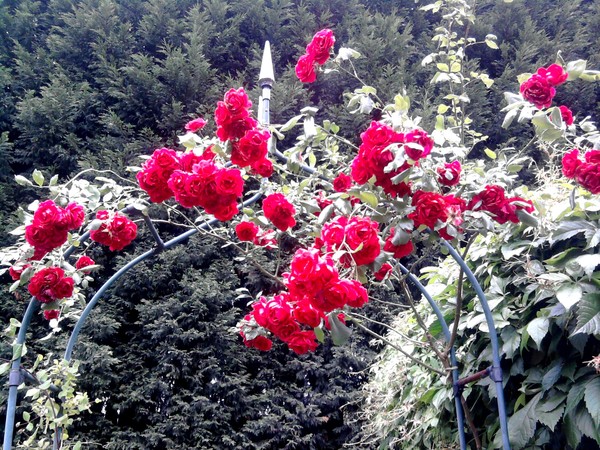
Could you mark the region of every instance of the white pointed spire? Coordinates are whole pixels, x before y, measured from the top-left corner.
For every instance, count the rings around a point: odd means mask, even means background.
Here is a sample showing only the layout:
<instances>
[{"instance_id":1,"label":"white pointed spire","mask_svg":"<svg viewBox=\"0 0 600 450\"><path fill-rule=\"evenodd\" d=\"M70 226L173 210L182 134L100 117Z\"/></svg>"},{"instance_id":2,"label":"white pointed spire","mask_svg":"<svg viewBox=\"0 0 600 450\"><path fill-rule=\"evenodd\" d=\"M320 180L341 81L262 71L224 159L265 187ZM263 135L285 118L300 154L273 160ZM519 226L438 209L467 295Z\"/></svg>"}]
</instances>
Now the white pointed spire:
<instances>
[{"instance_id":1,"label":"white pointed spire","mask_svg":"<svg viewBox=\"0 0 600 450\"><path fill-rule=\"evenodd\" d=\"M272 87L275 80L270 45L269 41L265 41L264 51L263 54L260 73L259 78L259 85L262 87Z\"/></svg>"}]
</instances>

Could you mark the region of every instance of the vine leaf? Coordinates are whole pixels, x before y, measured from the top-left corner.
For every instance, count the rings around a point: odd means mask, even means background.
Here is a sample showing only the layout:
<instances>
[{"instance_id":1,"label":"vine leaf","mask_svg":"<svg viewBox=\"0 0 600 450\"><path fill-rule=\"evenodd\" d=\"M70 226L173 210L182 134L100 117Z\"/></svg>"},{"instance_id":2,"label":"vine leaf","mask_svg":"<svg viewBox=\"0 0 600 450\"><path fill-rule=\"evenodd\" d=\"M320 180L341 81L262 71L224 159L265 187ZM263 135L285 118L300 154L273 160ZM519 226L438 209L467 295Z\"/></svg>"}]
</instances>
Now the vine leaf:
<instances>
[{"instance_id":1,"label":"vine leaf","mask_svg":"<svg viewBox=\"0 0 600 450\"><path fill-rule=\"evenodd\" d=\"M587 409L591 415L596 425L596 427L600 426L600 377L595 377L588 382L585 387L585 396L584 396Z\"/></svg>"},{"instance_id":2,"label":"vine leaf","mask_svg":"<svg viewBox=\"0 0 600 450\"><path fill-rule=\"evenodd\" d=\"M592 334L596 335L600 333L600 294L596 293L589 293L583 296L579 304L578 316L577 323L577 327L573 334L581 333Z\"/></svg>"},{"instance_id":3,"label":"vine leaf","mask_svg":"<svg viewBox=\"0 0 600 450\"><path fill-rule=\"evenodd\" d=\"M549 319L544 317L542 318L537 318L531 321L527 326L527 331L529 335L536 343L538 348L540 348L541 342L548 332L549 326Z\"/></svg>"},{"instance_id":4,"label":"vine leaf","mask_svg":"<svg viewBox=\"0 0 600 450\"><path fill-rule=\"evenodd\" d=\"M508 423L509 437L510 442L515 449L523 448L533 436L535 431L538 413L536 408L541 398L542 394L540 391L521 409L511 416Z\"/></svg>"}]
</instances>

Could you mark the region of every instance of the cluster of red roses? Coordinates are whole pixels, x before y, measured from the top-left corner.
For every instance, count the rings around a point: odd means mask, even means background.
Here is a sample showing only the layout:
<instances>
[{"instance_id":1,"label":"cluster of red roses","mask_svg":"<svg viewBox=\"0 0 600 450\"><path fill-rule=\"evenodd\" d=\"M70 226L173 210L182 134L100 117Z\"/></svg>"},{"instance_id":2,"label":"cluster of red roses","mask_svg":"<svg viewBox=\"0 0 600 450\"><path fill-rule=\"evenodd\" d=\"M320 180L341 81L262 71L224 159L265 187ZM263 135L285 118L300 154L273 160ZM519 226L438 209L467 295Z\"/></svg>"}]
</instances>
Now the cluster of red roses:
<instances>
[{"instance_id":1,"label":"cluster of red roses","mask_svg":"<svg viewBox=\"0 0 600 450\"><path fill-rule=\"evenodd\" d=\"M137 234L137 225L127 217L118 212L111 213L105 210L101 210L96 213L96 218L100 223L98 228L90 231L90 238L94 241L104 245L108 246L111 251L121 250L132 242L135 238Z\"/></svg>"},{"instance_id":2,"label":"cluster of red roses","mask_svg":"<svg viewBox=\"0 0 600 450\"><path fill-rule=\"evenodd\" d=\"M237 203L243 192L244 184L240 170L221 167L213 161L216 155L212 151L210 146L200 155L193 152L182 153L166 148L156 150L137 175L140 187L146 191L153 202L162 202L174 196L177 202L187 208L199 206L205 209L207 213L212 214L219 220L224 221L229 220L238 213Z\"/></svg>"},{"instance_id":3,"label":"cluster of red roses","mask_svg":"<svg viewBox=\"0 0 600 450\"><path fill-rule=\"evenodd\" d=\"M313 329L322 325L329 326L328 313L346 306L361 307L368 301L368 292L357 280L341 279L331 258L321 256L318 249L300 249L295 253L290 266L290 272L284 274L284 283L288 290L277 295L270 299L263 297L253 304L253 309L244 319L241 325L241 332L246 346L257 348L264 351L271 348L272 342L266 335L267 331L288 344L293 351L300 354L315 350L317 346L317 339Z\"/></svg>"},{"instance_id":4,"label":"cluster of red roses","mask_svg":"<svg viewBox=\"0 0 600 450\"><path fill-rule=\"evenodd\" d=\"M295 68L296 75L301 82L310 83L316 81L315 65L323 65L330 58L330 51L334 45L335 38L331 29L323 29L315 34L313 38L306 48L306 53L300 57Z\"/></svg>"},{"instance_id":5,"label":"cluster of red roses","mask_svg":"<svg viewBox=\"0 0 600 450\"><path fill-rule=\"evenodd\" d=\"M250 108L252 104L243 88L238 89L231 89L225 94L224 100L218 102L215 112L215 121L217 125L217 135L222 142L229 140L232 146L231 153L231 162L242 168L250 167L254 173L264 177L272 176L273 168L272 162L267 157L270 134L267 130L258 128L258 122L250 116Z\"/></svg>"},{"instance_id":6,"label":"cluster of red roses","mask_svg":"<svg viewBox=\"0 0 600 450\"><path fill-rule=\"evenodd\" d=\"M585 153L583 162L580 158L580 154L579 149L574 149L564 155L562 159L562 172L567 178L574 179L584 188L594 194L600 194L600 150L590 150Z\"/></svg>"},{"instance_id":7,"label":"cluster of red roses","mask_svg":"<svg viewBox=\"0 0 600 450\"><path fill-rule=\"evenodd\" d=\"M434 142L424 131L417 129L405 134L397 132L390 126L381 122L373 121L365 132L360 135L362 140L358 154L352 162L351 171L352 177L357 184L365 184L370 178L375 177L375 185L380 186L389 195L393 197L402 197L410 193L410 186L405 181L393 180L398 176L418 163L419 159L426 157L432 150ZM391 149L395 147L398 152L402 152L399 167L394 170L386 169L392 162L399 159Z\"/></svg>"},{"instance_id":8,"label":"cluster of red roses","mask_svg":"<svg viewBox=\"0 0 600 450\"><path fill-rule=\"evenodd\" d=\"M277 240L275 238L275 230L270 229L268 230L262 230L254 223L246 221L243 221L236 225L235 231L239 240L243 242L251 242L255 245L267 248L276 248L277 244Z\"/></svg>"},{"instance_id":9,"label":"cluster of red roses","mask_svg":"<svg viewBox=\"0 0 600 450\"><path fill-rule=\"evenodd\" d=\"M343 253L339 261L342 266L349 267L354 264L358 266L371 264L379 255L381 251L378 233L379 225L368 217L352 217L340 216L323 225L320 237L315 240L314 246L329 255L342 251Z\"/></svg>"},{"instance_id":10,"label":"cluster of red roses","mask_svg":"<svg viewBox=\"0 0 600 450\"><path fill-rule=\"evenodd\" d=\"M563 67L557 64L551 64L548 68L541 67L524 82L520 85L520 92L524 99L534 104L536 108L540 109L550 107L556 92L556 87L566 82L568 78L568 74ZM561 105L559 107L563 121L568 125L573 124L573 115L571 111L567 106Z\"/></svg>"},{"instance_id":11,"label":"cluster of red roses","mask_svg":"<svg viewBox=\"0 0 600 450\"><path fill-rule=\"evenodd\" d=\"M69 203L64 209L56 205L53 200L47 200L39 204L34 214L32 223L26 227L25 238L28 243L36 250L33 259L41 259L45 254L62 245L67 241L69 231L77 229L82 225L85 218L85 212L82 206L76 203Z\"/></svg>"}]
</instances>

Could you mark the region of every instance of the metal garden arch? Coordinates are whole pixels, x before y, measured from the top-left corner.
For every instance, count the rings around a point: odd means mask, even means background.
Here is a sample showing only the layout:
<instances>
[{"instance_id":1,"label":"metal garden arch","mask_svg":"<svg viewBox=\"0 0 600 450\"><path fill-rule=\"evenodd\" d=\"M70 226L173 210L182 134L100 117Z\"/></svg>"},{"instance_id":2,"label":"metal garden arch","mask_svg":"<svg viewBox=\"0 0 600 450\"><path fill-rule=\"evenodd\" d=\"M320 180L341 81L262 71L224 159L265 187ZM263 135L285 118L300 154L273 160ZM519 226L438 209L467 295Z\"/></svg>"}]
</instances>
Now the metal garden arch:
<instances>
[{"instance_id":1,"label":"metal garden arch","mask_svg":"<svg viewBox=\"0 0 600 450\"><path fill-rule=\"evenodd\" d=\"M450 348L450 361L452 365L452 382L458 426L459 439L461 450L466 450L467 446L464 423L464 414L460 399L463 387L467 384L487 376L491 378L495 385L499 418L501 427L503 450L510 450L505 402L504 398L498 339L493 317L484 293L473 273L462 258L450 243L442 239L441 243L461 268L474 288L480 301L489 330L493 358L491 366L485 370L461 379L459 373L454 348ZM131 261L116 272L97 292L88 303L71 333L64 355L65 360L70 361L80 332L87 318L94 307L116 281L138 264L154 256L158 253L176 246L199 231L194 228L166 242L162 240L150 217L142 216L154 240L154 247ZM9 374L9 391L4 432L3 450L11 450L14 430L18 386L26 381L35 381L21 366L21 356L13 360ZM259 101L259 120L264 125L270 124L270 97L274 79L274 73L269 42L266 41L259 78L259 84L262 89L262 95ZM434 311L441 325L445 337L449 342L451 334L440 309L421 282L405 267L399 264L399 268L423 295ZM23 317L15 345L24 345L26 338L26 334L34 313L41 307L39 301L32 297ZM260 191L242 203L245 207L258 201L263 195ZM285 163L288 159L271 145L269 150L274 157ZM206 229L219 222L215 219L203 223L199 228ZM301 164L301 169L310 174L316 173L313 168ZM58 433L54 436L53 448L57 450L60 444ZM71 247L65 252L64 257L69 257L77 248ZM123 212L132 214L136 208L128 207ZM89 231L80 237L82 242L89 238Z\"/></svg>"}]
</instances>

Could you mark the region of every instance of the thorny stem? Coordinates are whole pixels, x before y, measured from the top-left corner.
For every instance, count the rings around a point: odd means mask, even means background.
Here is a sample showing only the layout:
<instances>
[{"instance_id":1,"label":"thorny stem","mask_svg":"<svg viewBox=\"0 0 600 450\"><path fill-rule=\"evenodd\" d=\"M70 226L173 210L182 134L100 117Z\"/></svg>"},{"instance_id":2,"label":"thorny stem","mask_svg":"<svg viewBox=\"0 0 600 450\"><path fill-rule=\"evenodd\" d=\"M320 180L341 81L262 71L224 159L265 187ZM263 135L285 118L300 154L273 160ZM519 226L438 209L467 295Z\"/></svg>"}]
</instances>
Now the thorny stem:
<instances>
[{"instance_id":1,"label":"thorny stem","mask_svg":"<svg viewBox=\"0 0 600 450\"><path fill-rule=\"evenodd\" d=\"M382 336L374 332L367 327L363 325L358 321L354 320L353 322L362 330L375 337L383 341L384 343L398 351L412 361L435 373L442 376L447 375L444 372L433 367L414 357Z\"/></svg>"}]
</instances>

